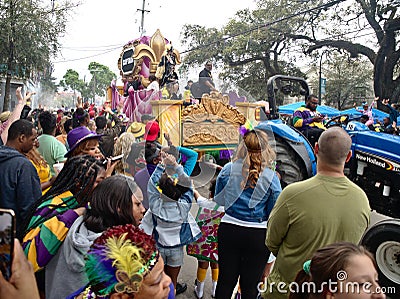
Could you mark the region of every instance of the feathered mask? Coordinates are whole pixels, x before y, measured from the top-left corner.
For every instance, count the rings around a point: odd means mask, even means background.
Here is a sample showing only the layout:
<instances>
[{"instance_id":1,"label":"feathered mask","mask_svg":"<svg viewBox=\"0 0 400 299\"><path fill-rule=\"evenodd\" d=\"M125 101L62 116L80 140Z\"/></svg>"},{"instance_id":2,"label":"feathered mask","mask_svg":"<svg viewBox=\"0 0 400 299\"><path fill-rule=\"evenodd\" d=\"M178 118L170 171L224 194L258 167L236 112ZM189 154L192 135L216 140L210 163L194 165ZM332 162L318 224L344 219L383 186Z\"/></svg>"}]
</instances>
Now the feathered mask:
<instances>
[{"instance_id":1,"label":"feathered mask","mask_svg":"<svg viewBox=\"0 0 400 299\"><path fill-rule=\"evenodd\" d=\"M94 295L101 296L106 296L114 292L119 293L137 293L146 274L150 272L157 262L160 254L156 248L154 239L135 226L129 224L110 228L104 232L100 237L95 240L88 253L86 258L85 269L90 285L86 291L85 298L95 298Z\"/></svg>"}]
</instances>

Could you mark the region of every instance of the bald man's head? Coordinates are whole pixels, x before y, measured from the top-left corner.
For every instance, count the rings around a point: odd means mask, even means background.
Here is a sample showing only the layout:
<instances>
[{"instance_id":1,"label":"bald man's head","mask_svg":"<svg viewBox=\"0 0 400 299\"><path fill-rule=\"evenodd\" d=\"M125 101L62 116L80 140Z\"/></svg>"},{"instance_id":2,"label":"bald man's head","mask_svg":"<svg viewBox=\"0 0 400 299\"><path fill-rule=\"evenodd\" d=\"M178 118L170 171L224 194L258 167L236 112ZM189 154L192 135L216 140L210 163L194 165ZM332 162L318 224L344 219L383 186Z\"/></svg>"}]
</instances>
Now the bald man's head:
<instances>
[{"instance_id":1,"label":"bald man's head","mask_svg":"<svg viewBox=\"0 0 400 299\"><path fill-rule=\"evenodd\" d=\"M352 142L350 136L346 132L346 131L339 127L332 127L322 133L318 141L318 151L317 158L326 164L334 166L343 166L346 161L347 156L350 150Z\"/></svg>"}]
</instances>

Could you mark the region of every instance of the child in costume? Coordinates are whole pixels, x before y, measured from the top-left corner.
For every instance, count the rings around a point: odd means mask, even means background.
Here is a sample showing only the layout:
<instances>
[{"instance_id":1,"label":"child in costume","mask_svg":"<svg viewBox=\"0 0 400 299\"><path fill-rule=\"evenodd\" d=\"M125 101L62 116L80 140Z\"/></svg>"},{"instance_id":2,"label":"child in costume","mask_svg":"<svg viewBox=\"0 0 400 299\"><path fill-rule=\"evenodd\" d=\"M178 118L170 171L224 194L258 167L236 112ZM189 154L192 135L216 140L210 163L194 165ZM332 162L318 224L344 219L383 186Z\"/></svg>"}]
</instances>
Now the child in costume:
<instances>
[{"instance_id":1,"label":"child in costume","mask_svg":"<svg viewBox=\"0 0 400 299\"><path fill-rule=\"evenodd\" d=\"M152 175L148 184L149 208L144 217L141 226L149 235L154 235L158 247L165 263L165 271L171 278L176 287L178 274L183 263L183 247L197 240L202 234L190 212L193 198L193 186L187 174L185 174L183 166L177 163L178 152L177 149L171 146L169 152L161 151L161 163L157 166Z\"/></svg>"},{"instance_id":2,"label":"child in costume","mask_svg":"<svg viewBox=\"0 0 400 299\"><path fill-rule=\"evenodd\" d=\"M202 298L204 293L204 287L207 270L210 264L212 276L212 297L215 297L215 292L217 284L219 271L218 264L218 240L217 233L219 224L224 213L224 209L215 202L202 197L197 191L194 191L194 195L199 206L199 208L196 220L202 232L202 237L195 242L187 246L187 251L188 255L195 256L198 260L197 277L196 281L195 292L197 298ZM210 182L209 192L210 190L210 198L211 200L214 196L216 181L215 179Z\"/></svg>"},{"instance_id":3,"label":"child in costume","mask_svg":"<svg viewBox=\"0 0 400 299\"><path fill-rule=\"evenodd\" d=\"M356 108L356 103L354 103L354 106L356 110L364 115L368 116L368 121L364 124L369 127L373 125L374 123L373 113L372 110L376 101L379 99L377 98L375 98L371 103L370 105L365 101L362 103L363 109L360 109Z\"/></svg>"}]
</instances>

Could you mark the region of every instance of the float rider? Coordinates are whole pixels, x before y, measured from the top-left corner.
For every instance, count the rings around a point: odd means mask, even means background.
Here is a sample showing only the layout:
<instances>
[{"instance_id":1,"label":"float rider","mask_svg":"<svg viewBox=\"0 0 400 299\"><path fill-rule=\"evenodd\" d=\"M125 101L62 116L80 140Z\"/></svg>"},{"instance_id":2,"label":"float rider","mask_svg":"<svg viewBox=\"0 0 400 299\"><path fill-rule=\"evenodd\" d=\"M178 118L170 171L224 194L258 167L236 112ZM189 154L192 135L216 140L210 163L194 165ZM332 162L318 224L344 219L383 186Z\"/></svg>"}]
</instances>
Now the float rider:
<instances>
[{"instance_id":1,"label":"float rider","mask_svg":"<svg viewBox=\"0 0 400 299\"><path fill-rule=\"evenodd\" d=\"M316 109L319 103L318 97L312 94L307 97L304 105L295 110L293 116L293 124L295 128L302 132L313 146L317 140L318 141L319 137L326 129L323 123L324 115L320 114Z\"/></svg>"}]
</instances>

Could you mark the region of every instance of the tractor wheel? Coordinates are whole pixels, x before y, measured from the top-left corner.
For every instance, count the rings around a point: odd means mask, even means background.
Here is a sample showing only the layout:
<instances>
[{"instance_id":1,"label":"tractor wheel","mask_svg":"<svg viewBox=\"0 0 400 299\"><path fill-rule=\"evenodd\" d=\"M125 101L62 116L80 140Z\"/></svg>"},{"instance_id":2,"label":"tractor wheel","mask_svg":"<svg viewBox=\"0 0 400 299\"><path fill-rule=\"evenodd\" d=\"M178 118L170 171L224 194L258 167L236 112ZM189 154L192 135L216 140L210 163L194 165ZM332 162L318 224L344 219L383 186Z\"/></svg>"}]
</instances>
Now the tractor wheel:
<instances>
[{"instance_id":1,"label":"tractor wheel","mask_svg":"<svg viewBox=\"0 0 400 299\"><path fill-rule=\"evenodd\" d=\"M301 181L307 178L307 174L304 163L294 150L293 150L285 140L275 135L275 144L272 141L271 145L273 148L274 144L277 156L276 158L277 166L277 170L280 174L282 178L280 179L286 184L292 184L290 183Z\"/></svg>"},{"instance_id":2,"label":"tractor wheel","mask_svg":"<svg viewBox=\"0 0 400 299\"><path fill-rule=\"evenodd\" d=\"M388 297L392 298L400 298L400 219L392 219L390 220L384 220L379 222L370 228L365 234L362 239L361 244L367 248L374 256L378 267L380 286L385 288L382 290L385 291Z\"/></svg>"}]
</instances>

